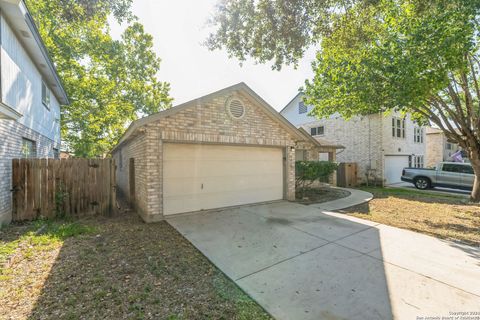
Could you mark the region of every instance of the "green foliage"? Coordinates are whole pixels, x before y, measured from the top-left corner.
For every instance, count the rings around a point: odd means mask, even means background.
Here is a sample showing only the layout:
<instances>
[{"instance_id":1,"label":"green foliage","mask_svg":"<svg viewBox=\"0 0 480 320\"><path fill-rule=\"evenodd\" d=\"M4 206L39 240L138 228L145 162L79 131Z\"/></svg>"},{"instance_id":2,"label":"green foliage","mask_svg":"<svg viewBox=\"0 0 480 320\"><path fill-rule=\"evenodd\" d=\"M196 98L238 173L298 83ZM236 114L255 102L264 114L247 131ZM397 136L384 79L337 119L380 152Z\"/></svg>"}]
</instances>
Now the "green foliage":
<instances>
[{"instance_id":1,"label":"green foliage","mask_svg":"<svg viewBox=\"0 0 480 320\"><path fill-rule=\"evenodd\" d=\"M3 239L0 242L0 266L6 262L9 257L13 254L21 247L25 250L25 256L32 256L35 252L47 250L58 244L68 238L84 234L89 234L95 232L95 228L76 222L71 222L59 220L40 220L30 223L30 224L24 233L14 239ZM0 268L0 278L5 271ZM13 228L16 226L8 226L5 228ZM8 230L2 231L7 232Z\"/></svg>"},{"instance_id":2,"label":"green foliage","mask_svg":"<svg viewBox=\"0 0 480 320\"><path fill-rule=\"evenodd\" d=\"M308 47L319 42L322 34L328 33L330 29L330 21L333 16L354 1L343 1L339 0L321 1L264 0L260 1L241 0L220 1L214 14L209 23L217 29L211 34L205 43L210 50L225 48L229 54L243 61L249 56L262 63L269 61L273 63L272 68L280 70L283 64L292 64L296 65Z\"/></svg>"},{"instance_id":3,"label":"green foliage","mask_svg":"<svg viewBox=\"0 0 480 320\"><path fill-rule=\"evenodd\" d=\"M73 237L84 234L89 234L94 233L96 229L91 226L86 225L79 222L57 219L59 220L39 220L32 223L33 230L42 230L37 233L33 232L26 233L29 236L34 236L38 238L43 237L47 239L54 240L64 240L68 238Z\"/></svg>"},{"instance_id":4,"label":"green foliage","mask_svg":"<svg viewBox=\"0 0 480 320\"><path fill-rule=\"evenodd\" d=\"M303 189L316 181L323 181L327 179L333 173L337 170L338 164L333 162L325 161L295 161L296 187L301 188Z\"/></svg>"},{"instance_id":5,"label":"green foliage","mask_svg":"<svg viewBox=\"0 0 480 320\"><path fill-rule=\"evenodd\" d=\"M69 195L69 193L65 190L65 186L61 182L58 184L58 188L55 193L55 217L60 218L65 218L66 214L63 208L64 208L64 204L66 199L68 199Z\"/></svg>"},{"instance_id":6,"label":"green foliage","mask_svg":"<svg viewBox=\"0 0 480 320\"><path fill-rule=\"evenodd\" d=\"M477 50L474 46L474 10L463 1L433 1L426 7L423 1L407 1L383 0L368 6L355 6L346 14L338 17L334 20L332 33L323 39L322 47L313 66L315 73L314 79L306 83L307 102L315 106L314 114L320 118L338 112L347 119L353 116L389 111L394 109L413 113L416 119L422 121L432 120L436 115L426 112L424 106L428 106L431 98L447 88L455 71L468 68L464 56Z\"/></svg>"},{"instance_id":7,"label":"green foliage","mask_svg":"<svg viewBox=\"0 0 480 320\"><path fill-rule=\"evenodd\" d=\"M432 124L440 128L450 140L457 142L468 154L477 177L472 193L473 200L480 201L480 49L479 45L480 25L480 2L476 0L393 0L309 1L265 0L254 2L246 0L230 0L219 6L212 21L216 28L207 43L211 49L224 47L231 55L243 60L249 55L260 62L273 61L273 68L280 68L282 64L296 63L309 46L317 45L319 49L316 60L313 64L314 78L306 82L305 90L306 96L305 102L314 106L312 114L321 118L337 113L347 119L357 115L365 115L398 111L411 114L414 120L422 124ZM299 22L293 27L293 21Z\"/></svg>"},{"instance_id":8,"label":"green foliage","mask_svg":"<svg viewBox=\"0 0 480 320\"><path fill-rule=\"evenodd\" d=\"M78 1L64 0L57 1L41 0L28 0L27 4L37 24L42 37L62 79L71 104L63 107L61 112L62 136L67 148L77 156L88 157L104 155L116 144L130 122L141 116L157 112L171 106L171 99L169 95L169 84L156 80L161 60L154 54L152 37L144 31L143 27L131 12L131 0L82 0ZM126 26L120 40L115 40L110 36L109 21L110 16Z\"/></svg>"}]
</instances>

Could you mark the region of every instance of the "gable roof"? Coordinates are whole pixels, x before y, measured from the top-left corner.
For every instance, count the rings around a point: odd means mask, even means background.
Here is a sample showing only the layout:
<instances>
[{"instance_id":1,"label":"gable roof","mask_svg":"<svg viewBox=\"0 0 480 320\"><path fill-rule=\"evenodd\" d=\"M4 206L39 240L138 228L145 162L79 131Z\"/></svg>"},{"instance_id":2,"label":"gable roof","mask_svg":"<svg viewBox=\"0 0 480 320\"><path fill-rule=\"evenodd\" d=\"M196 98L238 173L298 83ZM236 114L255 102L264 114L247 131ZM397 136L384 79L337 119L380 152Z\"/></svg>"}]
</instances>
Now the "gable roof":
<instances>
[{"instance_id":1,"label":"gable roof","mask_svg":"<svg viewBox=\"0 0 480 320\"><path fill-rule=\"evenodd\" d=\"M0 8L2 15L6 20L20 42L34 63L53 93L60 103L64 105L69 103L68 97L59 76L54 64L51 59L33 19L24 1L22 0L0 0Z\"/></svg>"},{"instance_id":2,"label":"gable roof","mask_svg":"<svg viewBox=\"0 0 480 320\"><path fill-rule=\"evenodd\" d=\"M299 139L299 141L308 141L317 146L322 146L319 142L309 135L302 132L281 115L271 106L249 87L243 82L231 86L184 103L137 120L131 123L130 125L115 147L110 151L112 152L124 142L139 128L147 124L161 119L167 116L173 115L190 107L196 106L198 103L215 98L215 97L227 95L229 93L235 91L242 91L247 94L255 100L273 120L277 121L281 126Z\"/></svg>"}]
</instances>

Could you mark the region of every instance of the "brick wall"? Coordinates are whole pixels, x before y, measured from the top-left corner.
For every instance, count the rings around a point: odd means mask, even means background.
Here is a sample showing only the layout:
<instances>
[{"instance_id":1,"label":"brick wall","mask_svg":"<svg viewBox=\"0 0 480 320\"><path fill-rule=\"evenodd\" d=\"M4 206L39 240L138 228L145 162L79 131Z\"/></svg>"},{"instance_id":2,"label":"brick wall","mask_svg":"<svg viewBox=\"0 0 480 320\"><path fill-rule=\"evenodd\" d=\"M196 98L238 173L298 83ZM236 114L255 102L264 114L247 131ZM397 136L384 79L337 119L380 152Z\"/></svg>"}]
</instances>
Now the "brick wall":
<instances>
[{"instance_id":1,"label":"brick wall","mask_svg":"<svg viewBox=\"0 0 480 320\"><path fill-rule=\"evenodd\" d=\"M145 163L141 168L135 168L136 172L142 171L143 180L137 180L137 186L145 183L145 205L143 217L146 221L155 221L163 219L162 210L163 205L162 192L163 185L162 178L162 171L163 167L162 158L163 142L210 143L232 145L258 145L283 147L287 154L287 173L285 179L287 184L286 199L294 199L295 193L294 181L295 177L294 167L295 153L295 142L291 134L280 125L277 121L272 119L256 101L241 91L237 91L227 95L219 96L206 100L197 100L195 105L150 123L144 125L143 142L146 147L136 152L132 151L140 141L133 140L124 144L115 150L114 156L118 157L120 151L124 158L134 155L142 158ZM225 102L232 94L241 99L247 111L242 119L233 119L226 113ZM125 192L129 189L125 181L129 177L125 171L117 171L118 186Z\"/></svg>"},{"instance_id":2,"label":"brick wall","mask_svg":"<svg viewBox=\"0 0 480 320\"><path fill-rule=\"evenodd\" d=\"M364 182L366 178L367 168L375 169L379 172L382 172L382 157L381 153L382 145L382 122L379 115L374 115L359 117L354 117L347 121L338 116L333 116L327 119L322 119L302 126L308 133L312 127L324 126L324 135L320 137L333 144L342 145L346 149L339 149L336 154L336 162L356 162L358 165L358 177L360 182Z\"/></svg>"},{"instance_id":3,"label":"brick wall","mask_svg":"<svg viewBox=\"0 0 480 320\"><path fill-rule=\"evenodd\" d=\"M36 153L38 158L54 157L53 148L59 149L60 146L44 136L30 129L15 121L9 120L4 120L0 119L0 203L0 224L5 224L11 222L11 212L12 208L11 195L11 176L12 172L11 165L12 158L22 158L22 138L26 138L36 142Z\"/></svg>"},{"instance_id":4,"label":"brick wall","mask_svg":"<svg viewBox=\"0 0 480 320\"><path fill-rule=\"evenodd\" d=\"M121 152L115 153L113 157L115 159L116 169L116 179L117 189L120 193L119 196L122 196L129 201L129 158L135 158L135 194L136 198L134 202L134 207L141 216L146 215L147 209L147 188L146 190L147 172L146 168L147 164L147 159L144 157L147 143L146 145L147 139L145 134L141 133L126 143Z\"/></svg>"},{"instance_id":5,"label":"brick wall","mask_svg":"<svg viewBox=\"0 0 480 320\"><path fill-rule=\"evenodd\" d=\"M434 167L439 162L443 161L444 149L444 137L443 133L439 132L433 133L428 133L426 139L426 156L425 167Z\"/></svg>"},{"instance_id":6,"label":"brick wall","mask_svg":"<svg viewBox=\"0 0 480 320\"><path fill-rule=\"evenodd\" d=\"M367 116L357 116L347 121L336 115L329 118L318 120L301 126L310 133L310 127L324 126L324 135L320 137L334 144L344 145L345 149L339 150L336 156L337 162L356 162L358 165L358 179L360 183L366 182L367 169L374 169L378 180L384 180L384 155L425 155L426 143L414 143L414 128L416 125L407 114L405 125L405 138L392 138L392 132L391 115L374 114ZM393 116L403 116L398 113Z\"/></svg>"}]
</instances>

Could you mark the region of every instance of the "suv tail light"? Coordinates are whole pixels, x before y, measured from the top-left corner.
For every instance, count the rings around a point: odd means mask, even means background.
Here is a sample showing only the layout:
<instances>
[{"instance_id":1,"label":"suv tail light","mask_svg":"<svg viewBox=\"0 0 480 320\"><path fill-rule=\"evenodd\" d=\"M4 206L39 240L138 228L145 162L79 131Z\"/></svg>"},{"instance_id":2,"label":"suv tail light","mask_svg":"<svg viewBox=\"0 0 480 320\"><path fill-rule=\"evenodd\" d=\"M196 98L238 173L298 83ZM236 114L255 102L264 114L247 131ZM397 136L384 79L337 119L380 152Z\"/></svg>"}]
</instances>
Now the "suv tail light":
<instances>
[{"instance_id":1,"label":"suv tail light","mask_svg":"<svg viewBox=\"0 0 480 320\"><path fill-rule=\"evenodd\" d=\"M405 169L403 169L402 172L402 176L405 176Z\"/></svg>"}]
</instances>

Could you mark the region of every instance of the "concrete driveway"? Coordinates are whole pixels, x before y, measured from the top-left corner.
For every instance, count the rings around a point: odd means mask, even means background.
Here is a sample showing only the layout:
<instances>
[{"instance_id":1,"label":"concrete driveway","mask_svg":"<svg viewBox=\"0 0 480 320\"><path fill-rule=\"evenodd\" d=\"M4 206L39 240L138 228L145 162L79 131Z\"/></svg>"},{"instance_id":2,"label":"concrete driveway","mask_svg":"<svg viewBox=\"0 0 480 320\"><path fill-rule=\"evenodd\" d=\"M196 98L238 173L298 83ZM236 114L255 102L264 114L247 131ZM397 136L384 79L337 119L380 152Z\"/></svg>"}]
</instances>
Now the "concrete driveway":
<instances>
[{"instance_id":1,"label":"concrete driveway","mask_svg":"<svg viewBox=\"0 0 480 320\"><path fill-rule=\"evenodd\" d=\"M275 203L242 207L233 209L179 216L167 220L219 268L277 319L421 319L419 317L449 316L453 312L480 312L480 249L462 245L336 213L328 213L319 208L281 201Z\"/></svg>"}]
</instances>

